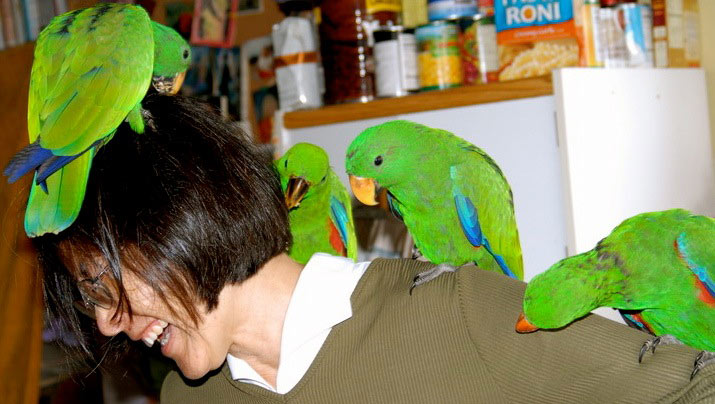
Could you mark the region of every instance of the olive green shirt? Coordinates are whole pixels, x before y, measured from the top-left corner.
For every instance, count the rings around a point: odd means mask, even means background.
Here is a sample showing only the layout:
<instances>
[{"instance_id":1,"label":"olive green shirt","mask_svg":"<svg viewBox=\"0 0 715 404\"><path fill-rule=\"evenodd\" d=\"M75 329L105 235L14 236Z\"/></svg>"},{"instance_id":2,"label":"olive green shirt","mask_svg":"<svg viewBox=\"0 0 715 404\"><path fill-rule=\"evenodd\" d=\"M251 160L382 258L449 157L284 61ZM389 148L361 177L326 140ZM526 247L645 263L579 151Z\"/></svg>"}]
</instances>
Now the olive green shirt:
<instances>
[{"instance_id":1,"label":"olive green shirt","mask_svg":"<svg viewBox=\"0 0 715 404\"><path fill-rule=\"evenodd\" d=\"M494 273L466 266L455 273L447 273L415 289L411 296L408 291L415 274L429 268L431 264L410 260L377 259L369 266L352 295L353 316L334 327L308 371L292 390L283 395L253 385L232 380L226 365L199 381L187 380L174 371L165 380L161 395L162 403L558 403L566 402L589 403L715 403L715 366L707 366L690 382L690 376L697 351L684 346L659 346L655 354L647 353L642 364L637 359L640 348L650 335L592 314L558 331L540 331L530 334L518 334L513 330L520 311L525 283Z\"/></svg>"}]
</instances>

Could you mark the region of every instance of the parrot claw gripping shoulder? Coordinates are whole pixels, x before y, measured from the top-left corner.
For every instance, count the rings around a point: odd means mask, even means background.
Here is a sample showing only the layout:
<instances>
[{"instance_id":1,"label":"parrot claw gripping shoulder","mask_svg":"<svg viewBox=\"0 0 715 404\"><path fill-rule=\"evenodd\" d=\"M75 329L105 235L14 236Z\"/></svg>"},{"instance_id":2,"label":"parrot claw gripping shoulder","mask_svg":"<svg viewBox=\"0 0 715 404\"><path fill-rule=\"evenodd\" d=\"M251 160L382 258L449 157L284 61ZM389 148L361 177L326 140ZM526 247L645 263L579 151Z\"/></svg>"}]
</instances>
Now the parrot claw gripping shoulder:
<instances>
[{"instance_id":1,"label":"parrot claw gripping shoulder","mask_svg":"<svg viewBox=\"0 0 715 404\"><path fill-rule=\"evenodd\" d=\"M414 288L430 281L436 278L446 272L456 272L460 268L444 263L442 263L426 271L421 272L414 278L413 283L409 290L409 292L411 295Z\"/></svg>"},{"instance_id":2,"label":"parrot claw gripping shoulder","mask_svg":"<svg viewBox=\"0 0 715 404\"><path fill-rule=\"evenodd\" d=\"M706 366L715 364L715 352L709 351L701 351L696 358L693 370L690 377L691 381L695 377L700 370Z\"/></svg>"},{"instance_id":3,"label":"parrot claw gripping shoulder","mask_svg":"<svg viewBox=\"0 0 715 404\"><path fill-rule=\"evenodd\" d=\"M30 238L48 233L58 233L72 224L78 216L83 200L93 157L105 143L109 141L121 123L126 120L137 133L143 133L144 127L140 102L147 92L153 76L181 75L188 67L190 60L190 47L173 29L151 21L146 11L140 7L128 4L100 3L93 7L72 11L53 18L37 37L31 74L28 104L28 130L30 145L15 155L4 172L11 182L34 170L36 178L31 186L25 217L25 231Z\"/></svg>"},{"instance_id":4,"label":"parrot claw gripping shoulder","mask_svg":"<svg viewBox=\"0 0 715 404\"><path fill-rule=\"evenodd\" d=\"M650 349L652 354L655 354L656 347L662 345L683 345L678 339L671 335L664 335L650 339L643 343L639 353L638 362L641 363L644 355Z\"/></svg>"}]
</instances>

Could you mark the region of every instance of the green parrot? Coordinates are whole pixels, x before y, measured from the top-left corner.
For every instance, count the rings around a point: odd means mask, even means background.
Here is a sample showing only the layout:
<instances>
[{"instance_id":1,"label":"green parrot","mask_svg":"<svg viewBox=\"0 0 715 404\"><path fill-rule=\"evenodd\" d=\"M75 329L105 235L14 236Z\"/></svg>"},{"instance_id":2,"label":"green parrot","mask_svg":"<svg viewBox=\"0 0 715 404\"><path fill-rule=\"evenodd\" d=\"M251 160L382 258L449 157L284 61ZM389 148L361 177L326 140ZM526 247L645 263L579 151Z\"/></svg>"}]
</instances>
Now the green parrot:
<instances>
[{"instance_id":1,"label":"green parrot","mask_svg":"<svg viewBox=\"0 0 715 404\"><path fill-rule=\"evenodd\" d=\"M628 324L658 337L645 343L640 353L639 361L648 349L654 350L658 344L680 342L702 350L715 351L715 219L697 215L681 209L644 213L625 220L591 250L562 260L529 282L524 295L523 310L515 326L518 332L531 332L541 328L549 329L563 327L600 307L617 308ZM710 352L700 355L693 375L703 366L706 360L715 358Z\"/></svg>"},{"instance_id":2,"label":"green parrot","mask_svg":"<svg viewBox=\"0 0 715 404\"><path fill-rule=\"evenodd\" d=\"M58 233L73 223L81 207L93 157L99 148L111 138L120 124L126 119L136 133L144 133L144 113L141 108L141 101L152 83L158 92L176 94L191 60L189 44L173 29L151 21L145 10L135 5L103 3L90 8L75 10L55 17L39 35L36 43L30 83L28 107L28 129L30 144L14 156L4 171L11 183L30 171L35 172L25 216L25 231L30 238L47 233Z\"/></svg>"},{"instance_id":3,"label":"green parrot","mask_svg":"<svg viewBox=\"0 0 715 404\"><path fill-rule=\"evenodd\" d=\"M295 261L305 264L315 252L321 252L347 257L355 261L357 257L357 242L352 214L351 199L346 189L329 165L328 155L320 147L307 143L298 143L292 147L280 158L273 163L279 175L289 213L290 226L293 237L293 243L288 253Z\"/></svg>"},{"instance_id":4,"label":"green parrot","mask_svg":"<svg viewBox=\"0 0 715 404\"><path fill-rule=\"evenodd\" d=\"M476 263L480 268L500 272L514 278L523 279L522 255L516 223L511 189L499 167L484 151L449 132L402 120L396 120L369 128L361 133L347 149L346 167L353 193L363 203L375 206L378 187L386 189L388 203L393 213L404 222L415 242L415 248L437 267L416 276L413 288L434 278L445 271L453 271L465 264Z\"/></svg>"}]
</instances>

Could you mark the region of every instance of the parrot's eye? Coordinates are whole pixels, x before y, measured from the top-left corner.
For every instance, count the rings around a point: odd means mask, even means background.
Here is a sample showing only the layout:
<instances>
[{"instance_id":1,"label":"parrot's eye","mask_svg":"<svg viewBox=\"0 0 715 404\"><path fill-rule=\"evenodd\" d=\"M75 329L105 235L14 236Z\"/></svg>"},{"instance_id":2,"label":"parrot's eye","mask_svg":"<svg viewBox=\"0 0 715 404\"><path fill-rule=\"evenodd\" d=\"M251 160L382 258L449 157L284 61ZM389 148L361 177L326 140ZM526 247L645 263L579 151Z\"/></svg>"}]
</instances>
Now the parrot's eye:
<instances>
[{"instance_id":1,"label":"parrot's eye","mask_svg":"<svg viewBox=\"0 0 715 404\"><path fill-rule=\"evenodd\" d=\"M383 160L381 155L380 155L375 158L374 163L375 166L378 166L382 164Z\"/></svg>"},{"instance_id":2,"label":"parrot's eye","mask_svg":"<svg viewBox=\"0 0 715 404\"><path fill-rule=\"evenodd\" d=\"M284 163L284 167L287 168L288 160L286 159Z\"/></svg>"},{"instance_id":3,"label":"parrot's eye","mask_svg":"<svg viewBox=\"0 0 715 404\"><path fill-rule=\"evenodd\" d=\"M189 57L189 50L185 49L183 53L183 58L186 59Z\"/></svg>"}]
</instances>

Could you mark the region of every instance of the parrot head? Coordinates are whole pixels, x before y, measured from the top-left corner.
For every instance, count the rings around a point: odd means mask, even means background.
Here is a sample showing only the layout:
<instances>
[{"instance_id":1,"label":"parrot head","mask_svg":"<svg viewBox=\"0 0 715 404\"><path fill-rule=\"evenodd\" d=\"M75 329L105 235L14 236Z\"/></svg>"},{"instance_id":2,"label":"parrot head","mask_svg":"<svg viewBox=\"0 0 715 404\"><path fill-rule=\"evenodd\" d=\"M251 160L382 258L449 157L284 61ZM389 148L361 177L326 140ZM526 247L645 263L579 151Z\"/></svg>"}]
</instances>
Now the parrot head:
<instances>
[{"instance_id":1,"label":"parrot head","mask_svg":"<svg viewBox=\"0 0 715 404\"><path fill-rule=\"evenodd\" d=\"M416 184L421 175L420 170L434 163L437 153L432 147L434 138L434 134L441 131L409 121L395 120L369 128L358 135L347 149L346 156L346 171L349 176L350 185L356 198L366 205L376 205L379 189L384 188L394 194L394 189L402 185Z\"/></svg>"},{"instance_id":2,"label":"parrot head","mask_svg":"<svg viewBox=\"0 0 715 404\"><path fill-rule=\"evenodd\" d=\"M519 317L515 328L517 332L524 333L532 332L541 328L550 329L563 327L587 314L600 306L605 296L605 286L601 284L599 275L603 274L608 270L599 268L594 270L592 263L597 255L596 251L592 250L584 253L563 259L552 266L546 271L536 276L528 283L523 300L523 312Z\"/></svg>"},{"instance_id":3,"label":"parrot head","mask_svg":"<svg viewBox=\"0 0 715 404\"><path fill-rule=\"evenodd\" d=\"M280 176L281 184L285 197L286 204L289 210L298 207L303 199L309 196L314 187L325 182L330 168L328 155L323 149L315 145L307 143L298 143L291 148L279 159L275 161L275 167Z\"/></svg>"},{"instance_id":4,"label":"parrot head","mask_svg":"<svg viewBox=\"0 0 715 404\"><path fill-rule=\"evenodd\" d=\"M157 92L164 93L176 94L181 87L187 70L191 61L191 50L189 45L174 29L158 23L152 22L153 35L154 39L154 61L152 83Z\"/></svg>"}]
</instances>

